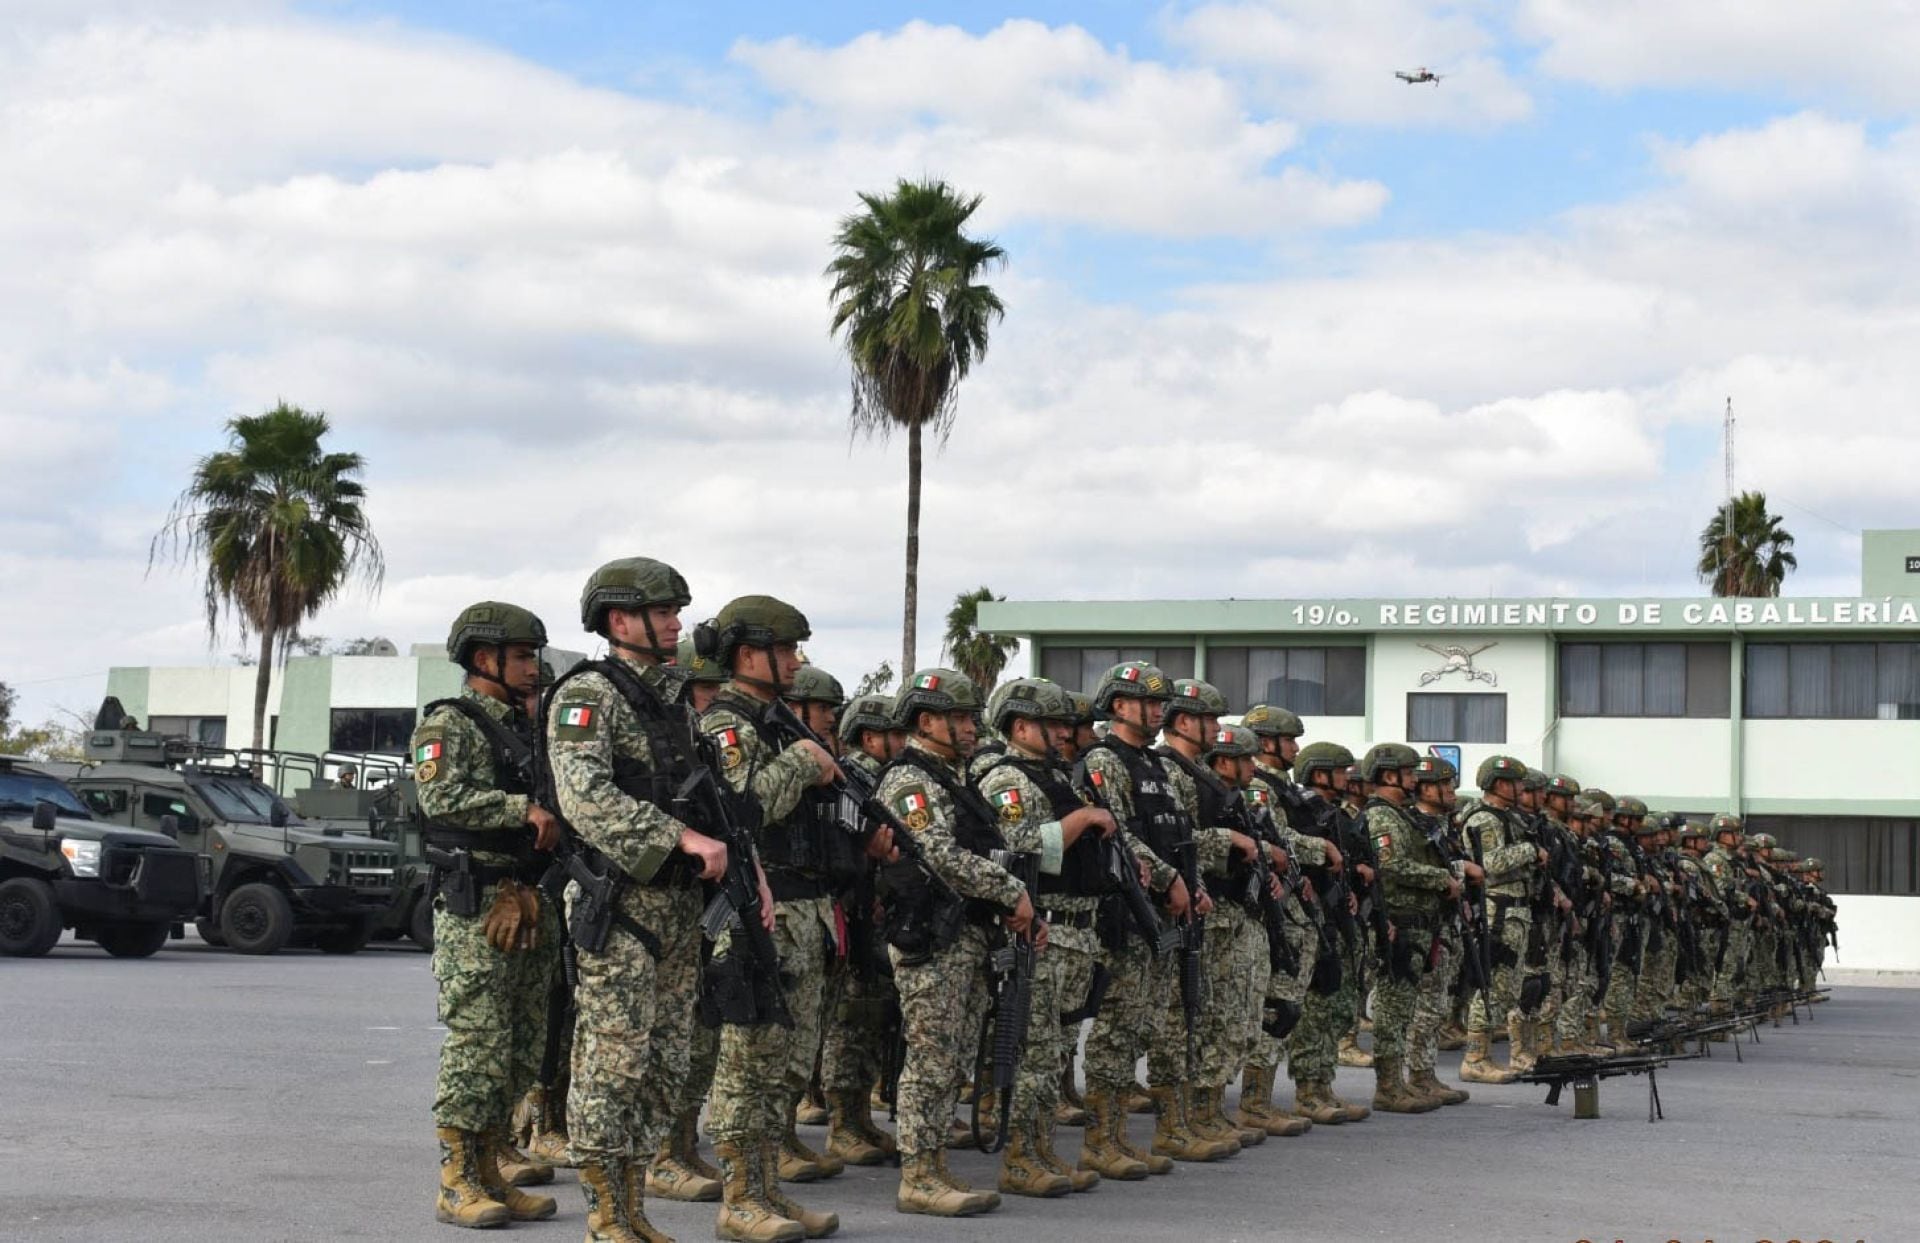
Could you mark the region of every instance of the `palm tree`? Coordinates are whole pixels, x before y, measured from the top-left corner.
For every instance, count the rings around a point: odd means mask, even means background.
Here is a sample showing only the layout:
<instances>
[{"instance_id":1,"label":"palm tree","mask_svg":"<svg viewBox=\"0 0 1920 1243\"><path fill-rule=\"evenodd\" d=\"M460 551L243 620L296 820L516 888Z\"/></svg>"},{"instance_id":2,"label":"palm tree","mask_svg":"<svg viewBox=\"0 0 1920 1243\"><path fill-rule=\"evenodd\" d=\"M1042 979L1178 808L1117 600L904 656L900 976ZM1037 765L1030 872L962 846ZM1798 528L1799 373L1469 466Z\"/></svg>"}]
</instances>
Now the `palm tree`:
<instances>
[{"instance_id":1,"label":"palm tree","mask_svg":"<svg viewBox=\"0 0 1920 1243\"><path fill-rule=\"evenodd\" d=\"M978 630L978 609L981 602L1001 600L985 586L959 594L947 615L944 648L945 657L953 667L973 681L983 695L993 689L1012 655L1019 651L1018 639L1000 637Z\"/></svg>"},{"instance_id":2,"label":"palm tree","mask_svg":"<svg viewBox=\"0 0 1920 1243\"><path fill-rule=\"evenodd\" d=\"M150 549L150 564L161 555L205 561L204 602L210 639L217 638L223 613L236 615L242 637L251 632L259 641L253 725L253 747L265 746L265 719L276 644L282 656L307 620L354 578L377 590L384 576L384 557L364 512L365 489L356 479L365 464L360 454L324 452L321 441L330 429L326 415L281 403L263 414L237 417L227 422L228 449L202 457Z\"/></svg>"},{"instance_id":3,"label":"palm tree","mask_svg":"<svg viewBox=\"0 0 1920 1243\"><path fill-rule=\"evenodd\" d=\"M1797 567L1797 559L1790 550L1795 540L1781 525L1780 516L1769 513L1764 492L1744 492L1719 509L1700 535L1700 556L1696 571L1718 597L1778 597L1787 573Z\"/></svg>"},{"instance_id":4,"label":"palm tree","mask_svg":"<svg viewBox=\"0 0 1920 1243\"><path fill-rule=\"evenodd\" d=\"M905 429L908 442L908 481L902 670L915 669L919 537L923 433L933 431L944 444L956 414L958 385L987 350L990 325L1004 315L1004 305L992 289L978 280L987 269L1004 262L1004 251L991 241L969 237L963 229L983 199L959 194L945 182L900 180L891 195L860 194L865 211L843 218L833 242L837 254L825 271L832 281L832 333L841 335L852 366L850 424L856 434L887 436L896 427Z\"/></svg>"}]
</instances>

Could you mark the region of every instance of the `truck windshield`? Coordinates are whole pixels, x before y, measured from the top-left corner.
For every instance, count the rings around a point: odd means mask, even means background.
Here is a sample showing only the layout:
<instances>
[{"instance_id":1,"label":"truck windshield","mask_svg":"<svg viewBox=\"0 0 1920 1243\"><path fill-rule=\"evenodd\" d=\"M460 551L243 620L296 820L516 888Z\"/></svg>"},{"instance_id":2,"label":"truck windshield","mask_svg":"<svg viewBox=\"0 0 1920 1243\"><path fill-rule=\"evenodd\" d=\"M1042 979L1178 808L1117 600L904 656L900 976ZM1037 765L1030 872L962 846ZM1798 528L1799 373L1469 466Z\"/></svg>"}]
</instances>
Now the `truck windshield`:
<instances>
[{"instance_id":1,"label":"truck windshield","mask_svg":"<svg viewBox=\"0 0 1920 1243\"><path fill-rule=\"evenodd\" d=\"M31 812L39 799L55 803L62 816L91 819L91 815L74 792L61 781L43 774L10 770L0 772L0 808Z\"/></svg>"},{"instance_id":2,"label":"truck windshield","mask_svg":"<svg viewBox=\"0 0 1920 1243\"><path fill-rule=\"evenodd\" d=\"M266 787L248 777L195 775L189 777L190 784L210 804L221 819L236 823L270 823L272 810L278 800ZM302 821L288 808L288 823L297 824Z\"/></svg>"}]
</instances>

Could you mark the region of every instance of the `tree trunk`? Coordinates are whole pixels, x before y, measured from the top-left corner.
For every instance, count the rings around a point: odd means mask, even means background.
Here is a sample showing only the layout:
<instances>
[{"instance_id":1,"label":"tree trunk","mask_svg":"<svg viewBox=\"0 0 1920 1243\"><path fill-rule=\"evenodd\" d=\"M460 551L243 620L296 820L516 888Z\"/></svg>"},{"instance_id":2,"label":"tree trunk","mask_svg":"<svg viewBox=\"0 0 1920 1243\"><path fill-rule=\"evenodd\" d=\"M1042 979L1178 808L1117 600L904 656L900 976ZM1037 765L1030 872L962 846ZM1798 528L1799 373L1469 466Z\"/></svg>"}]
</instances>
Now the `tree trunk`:
<instances>
[{"instance_id":1,"label":"tree trunk","mask_svg":"<svg viewBox=\"0 0 1920 1243\"><path fill-rule=\"evenodd\" d=\"M260 637L260 649L256 680L253 722L253 747L256 751L266 748L265 725L268 705L275 636L270 629L263 628Z\"/></svg>"},{"instance_id":2,"label":"tree trunk","mask_svg":"<svg viewBox=\"0 0 1920 1243\"><path fill-rule=\"evenodd\" d=\"M917 580L918 572L922 460L921 424L917 420L908 427L908 463L907 524L905 560L903 638L901 680L903 686L916 667Z\"/></svg>"}]
</instances>

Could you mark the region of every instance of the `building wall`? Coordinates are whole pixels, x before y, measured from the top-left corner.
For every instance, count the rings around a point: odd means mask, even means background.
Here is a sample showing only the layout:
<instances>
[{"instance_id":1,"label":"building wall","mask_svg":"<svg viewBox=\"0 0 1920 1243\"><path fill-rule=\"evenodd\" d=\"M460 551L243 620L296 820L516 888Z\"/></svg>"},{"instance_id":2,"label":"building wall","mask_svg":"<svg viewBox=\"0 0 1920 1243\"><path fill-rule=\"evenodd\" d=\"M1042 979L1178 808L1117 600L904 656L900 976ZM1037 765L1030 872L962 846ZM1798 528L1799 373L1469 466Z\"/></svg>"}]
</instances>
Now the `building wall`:
<instances>
[{"instance_id":1,"label":"building wall","mask_svg":"<svg viewBox=\"0 0 1920 1243\"><path fill-rule=\"evenodd\" d=\"M1620 795L1629 794L1643 798L1652 808L1691 812L1722 811L1732 809L1731 774L1733 723L1728 720L1590 717L1561 719L1554 732L1550 768Z\"/></svg>"},{"instance_id":2,"label":"building wall","mask_svg":"<svg viewBox=\"0 0 1920 1243\"><path fill-rule=\"evenodd\" d=\"M1838 803L1896 803L1903 807L1864 808L1851 814L1913 814L1920 809L1920 721L1838 720L1746 720L1744 726L1743 793L1748 809L1789 812L1806 803L1820 803L1828 814L1844 814Z\"/></svg>"},{"instance_id":3,"label":"building wall","mask_svg":"<svg viewBox=\"0 0 1920 1243\"><path fill-rule=\"evenodd\" d=\"M1469 781L1482 759L1495 754L1513 754L1531 763L1539 759L1550 721L1550 643L1543 635L1509 635L1444 634L1409 636L1382 633L1373 637L1368 689L1372 731L1367 743L1405 740L1408 736L1408 695L1420 693L1503 694L1506 698L1506 737L1503 743L1460 743L1462 767ZM1441 670L1447 660L1421 644L1444 648L1453 644L1471 650L1493 643L1472 657L1476 671L1493 676L1495 682L1471 681L1461 671L1440 675L1422 687L1421 678ZM1423 751L1427 743L1416 743L1415 748Z\"/></svg>"}]
</instances>

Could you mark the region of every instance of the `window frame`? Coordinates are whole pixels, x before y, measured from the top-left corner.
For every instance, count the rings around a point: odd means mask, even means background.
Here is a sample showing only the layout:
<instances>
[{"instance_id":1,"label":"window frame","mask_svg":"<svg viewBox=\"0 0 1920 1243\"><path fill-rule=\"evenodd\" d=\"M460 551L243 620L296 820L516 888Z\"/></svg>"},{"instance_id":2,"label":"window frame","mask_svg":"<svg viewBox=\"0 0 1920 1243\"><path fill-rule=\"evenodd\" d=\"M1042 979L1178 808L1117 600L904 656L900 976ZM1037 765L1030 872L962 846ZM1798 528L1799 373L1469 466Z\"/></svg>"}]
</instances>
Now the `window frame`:
<instances>
[{"instance_id":1,"label":"window frame","mask_svg":"<svg viewBox=\"0 0 1920 1243\"><path fill-rule=\"evenodd\" d=\"M1458 691L1433 692L1429 691L1409 691L1406 697L1406 740L1411 744L1506 745L1510 726L1508 695L1505 691L1478 692ZM1447 699L1453 703L1455 737L1424 737L1416 735L1414 717L1416 702L1428 702ZM1500 705L1500 736L1496 738L1472 738L1464 737L1462 703L1467 700L1486 701L1498 701Z\"/></svg>"},{"instance_id":2,"label":"window frame","mask_svg":"<svg viewBox=\"0 0 1920 1243\"><path fill-rule=\"evenodd\" d=\"M1732 715L1732 643L1714 640L1582 639L1556 643L1554 670L1556 681L1555 706L1559 719L1592 720L1730 720ZM1680 681L1681 710L1677 713L1652 711L1647 707L1656 697L1649 679L1651 648L1680 648L1682 665ZM1623 653L1636 652L1638 665L1638 708L1634 711L1609 710L1607 691L1609 653ZM1576 689L1568 671L1568 662L1587 649L1594 653L1592 710L1581 710L1572 702ZM1720 667L1719 683L1712 687L1718 710L1695 711L1696 670L1708 667L1717 660Z\"/></svg>"},{"instance_id":3,"label":"window frame","mask_svg":"<svg viewBox=\"0 0 1920 1243\"><path fill-rule=\"evenodd\" d=\"M412 734L418 725L419 711L417 707L334 707L329 710L328 751L334 753L373 755L406 755L410 746ZM367 714L368 745L343 744L340 737L341 718L343 714ZM380 716L404 714L407 720L404 729L397 737L397 744L386 747L379 745L382 734L379 722Z\"/></svg>"}]
</instances>

